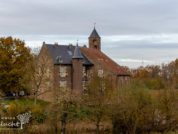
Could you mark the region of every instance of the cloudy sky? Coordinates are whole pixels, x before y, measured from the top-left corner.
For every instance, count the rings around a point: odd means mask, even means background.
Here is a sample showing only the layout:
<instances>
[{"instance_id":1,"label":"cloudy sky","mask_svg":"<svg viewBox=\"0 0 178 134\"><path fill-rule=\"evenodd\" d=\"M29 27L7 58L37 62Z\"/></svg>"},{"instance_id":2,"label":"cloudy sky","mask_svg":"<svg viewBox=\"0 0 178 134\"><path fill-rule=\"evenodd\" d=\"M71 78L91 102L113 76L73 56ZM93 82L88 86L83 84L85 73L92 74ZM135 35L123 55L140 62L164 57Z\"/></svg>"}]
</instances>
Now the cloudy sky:
<instances>
[{"instance_id":1,"label":"cloudy sky","mask_svg":"<svg viewBox=\"0 0 178 134\"><path fill-rule=\"evenodd\" d=\"M141 65L167 63L178 58L178 0L1 0L0 5L0 36L11 36L19 38L26 41L26 44L31 47L37 47L41 46L43 41L50 43L58 42L60 44L76 43L77 38L80 45L87 44L87 39L93 28L93 25L96 21L96 28L102 39L102 51L103 51L121 65L126 65L130 67L137 67Z\"/></svg>"}]
</instances>

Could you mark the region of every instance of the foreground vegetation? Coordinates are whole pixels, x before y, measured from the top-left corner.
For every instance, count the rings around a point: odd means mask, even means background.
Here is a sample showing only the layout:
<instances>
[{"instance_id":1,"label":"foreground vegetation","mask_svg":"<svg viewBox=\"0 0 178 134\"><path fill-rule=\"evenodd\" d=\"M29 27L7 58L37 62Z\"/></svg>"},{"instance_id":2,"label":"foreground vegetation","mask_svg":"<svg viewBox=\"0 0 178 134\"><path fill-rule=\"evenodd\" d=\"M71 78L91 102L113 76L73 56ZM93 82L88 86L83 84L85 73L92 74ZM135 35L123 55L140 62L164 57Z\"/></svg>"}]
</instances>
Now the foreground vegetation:
<instances>
[{"instance_id":1,"label":"foreground vegetation","mask_svg":"<svg viewBox=\"0 0 178 134\"><path fill-rule=\"evenodd\" d=\"M152 91L143 89L136 88L133 86L127 88L119 90L117 94L115 92L112 99L108 100L108 103L100 102L101 106L96 103L92 103L91 105L88 105L88 101L82 98L78 98L74 95L66 92L66 96L58 103L48 103L41 101L37 101L36 106L33 102L33 100L28 98L24 99L12 100L4 101L1 105L1 117L6 116L15 116L20 113L23 113L27 111L32 111L32 117L29 124L25 124L25 129L23 130L16 129L12 130L12 128L4 130L0 130L1 133L29 133L33 134L42 133L74 133L78 134L83 133L102 133L125 134L130 134L165 133L175 132L178 128L178 92L174 90L161 90L153 93Z\"/></svg>"},{"instance_id":2,"label":"foreground vegetation","mask_svg":"<svg viewBox=\"0 0 178 134\"><path fill-rule=\"evenodd\" d=\"M34 134L47 134L51 133L56 134L60 133L63 134L69 133L74 134L96 133L97 134L111 133L116 134L142 134L175 133L178 129L178 73L178 59L169 64L161 66L151 66L138 68L137 70L130 70L133 77L130 83L126 86L118 89L114 89L111 84L111 83L107 77L100 77L95 73L93 71L93 77L88 84L86 92L83 94L79 94L66 89L56 87L55 101L50 103L39 100L37 100L39 93L39 89L40 85L43 80L45 72L44 64L40 65L41 72L37 66L39 67L35 56L31 54L29 49L25 47L25 42L9 37L7 38L0 38L0 64L0 116L2 121L2 117L15 117L19 114L31 111L32 115L28 124L24 124L25 129L21 130L17 128L6 127L6 128L0 127L0 133L4 134L7 133L17 133L21 134L25 133ZM1 97L7 96L10 92L17 95L10 99L1 99ZM21 97L18 92L23 91L32 94L29 96ZM7 122L11 120L8 118Z\"/></svg>"}]
</instances>

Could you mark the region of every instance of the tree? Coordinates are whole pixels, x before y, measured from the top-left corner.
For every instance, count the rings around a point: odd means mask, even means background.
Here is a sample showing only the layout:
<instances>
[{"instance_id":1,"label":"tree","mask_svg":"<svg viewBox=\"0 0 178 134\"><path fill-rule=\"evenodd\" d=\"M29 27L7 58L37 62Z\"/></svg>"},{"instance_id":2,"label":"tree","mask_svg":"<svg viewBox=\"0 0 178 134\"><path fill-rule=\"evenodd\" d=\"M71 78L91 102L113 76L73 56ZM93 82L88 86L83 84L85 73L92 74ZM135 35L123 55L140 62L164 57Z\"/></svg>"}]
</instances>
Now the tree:
<instances>
[{"instance_id":1,"label":"tree","mask_svg":"<svg viewBox=\"0 0 178 134\"><path fill-rule=\"evenodd\" d=\"M175 83L175 88L178 89L178 59L176 59L175 62L175 69L174 73Z\"/></svg>"},{"instance_id":2,"label":"tree","mask_svg":"<svg viewBox=\"0 0 178 134\"><path fill-rule=\"evenodd\" d=\"M49 57L48 54L47 50L44 47L41 51L42 54L37 55L33 55L33 59L31 63L30 70L29 70L31 73L32 92L34 95L34 104L36 104L38 96L39 96L50 91L51 91L52 87L49 88L49 83L52 83L51 77L53 67L52 69L51 65L54 65L51 62Z\"/></svg>"},{"instance_id":3,"label":"tree","mask_svg":"<svg viewBox=\"0 0 178 134\"><path fill-rule=\"evenodd\" d=\"M60 121L61 127L61 134L66 134L66 127L69 122L72 121L78 117L80 106L81 98L80 100L80 95L66 88L56 88L55 93L55 99L51 106L50 115L52 115L53 119L52 119L54 124L55 132L56 134L58 133L58 129L57 125Z\"/></svg>"},{"instance_id":4,"label":"tree","mask_svg":"<svg viewBox=\"0 0 178 134\"><path fill-rule=\"evenodd\" d=\"M30 78L28 72L29 64L32 59L32 56L30 52L30 49L25 46L25 42L20 40L21 39L14 39L11 37L2 37L4 38L0 38L0 89L3 93L12 92L16 92L24 90L28 90L28 85L27 87Z\"/></svg>"},{"instance_id":5,"label":"tree","mask_svg":"<svg viewBox=\"0 0 178 134\"><path fill-rule=\"evenodd\" d=\"M110 112L112 116L111 116L113 128L113 133L116 134L132 134L146 132L152 131L151 130L153 122L152 121L154 114L155 107L154 109L153 104L150 94L147 91L143 89L139 89L138 87L135 87L132 85L129 86L119 90L117 94L118 94L114 104Z\"/></svg>"},{"instance_id":6,"label":"tree","mask_svg":"<svg viewBox=\"0 0 178 134\"><path fill-rule=\"evenodd\" d=\"M177 101L176 91L172 89L167 89L162 91L161 91L158 97L159 98L157 102L158 102L158 105L156 123L157 124L156 127L155 126L157 132L163 132L161 133L177 130L178 126L177 127L178 121L178 109L177 105L178 99Z\"/></svg>"},{"instance_id":7,"label":"tree","mask_svg":"<svg viewBox=\"0 0 178 134\"><path fill-rule=\"evenodd\" d=\"M91 119L95 122L96 128L96 133L98 134L100 130L100 124L103 118L106 114L106 109L110 103L112 91L113 91L112 86L106 76L104 78L104 74L100 75L95 72L94 72L92 77L89 83L88 82L87 90L86 94L83 95L84 105L88 107L90 110L91 115L90 118Z\"/></svg>"}]
</instances>

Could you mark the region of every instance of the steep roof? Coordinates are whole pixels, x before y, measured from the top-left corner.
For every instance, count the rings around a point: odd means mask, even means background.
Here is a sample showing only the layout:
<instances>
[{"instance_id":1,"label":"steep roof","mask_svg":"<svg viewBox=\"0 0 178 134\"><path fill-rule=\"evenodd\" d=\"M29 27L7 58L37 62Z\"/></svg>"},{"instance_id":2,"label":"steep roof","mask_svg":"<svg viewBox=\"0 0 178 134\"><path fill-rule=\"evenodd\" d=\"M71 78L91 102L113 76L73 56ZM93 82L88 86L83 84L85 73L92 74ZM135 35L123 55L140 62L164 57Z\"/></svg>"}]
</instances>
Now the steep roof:
<instances>
[{"instance_id":1,"label":"steep roof","mask_svg":"<svg viewBox=\"0 0 178 134\"><path fill-rule=\"evenodd\" d=\"M53 63L56 64L72 64L72 58L74 54L75 46L71 45L60 45L48 44L44 44L44 46L46 46L53 60ZM93 65L82 53L81 55L83 58L83 64L86 65Z\"/></svg>"},{"instance_id":2,"label":"steep roof","mask_svg":"<svg viewBox=\"0 0 178 134\"><path fill-rule=\"evenodd\" d=\"M82 58L83 62L83 65L87 65L91 66L97 64L101 65L103 68L119 76L129 76L129 75L125 69L120 66L106 55L102 52L96 49L91 48L81 47L70 45L58 45L48 44L44 44L44 46L46 46L53 60L54 64L67 64L71 65L72 63L72 58Z\"/></svg>"},{"instance_id":3,"label":"steep roof","mask_svg":"<svg viewBox=\"0 0 178 134\"><path fill-rule=\"evenodd\" d=\"M90 48L81 48L81 52L93 63L95 64L98 63L105 69L109 70L110 72L114 72L113 73L118 75L119 76L129 76L129 75L125 69L120 66L106 55L100 51L96 49Z\"/></svg>"},{"instance_id":4,"label":"steep roof","mask_svg":"<svg viewBox=\"0 0 178 134\"><path fill-rule=\"evenodd\" d=\"M78 43L75 48L74 53L72 58L75 59L83 59L83 57L81 53L79 46L78 48Z\"/></svg>"},{"instance_id":5,"label":"steep roof","mask_svg":"<svg viewBox=\"0 0 178 134\"><path fill-rule=\"evenodd\" d=\"M89 37L90 38L100 38L99 34L98 33L95 28L95 26L92 32Z\"/></svg>"}]
</instances>

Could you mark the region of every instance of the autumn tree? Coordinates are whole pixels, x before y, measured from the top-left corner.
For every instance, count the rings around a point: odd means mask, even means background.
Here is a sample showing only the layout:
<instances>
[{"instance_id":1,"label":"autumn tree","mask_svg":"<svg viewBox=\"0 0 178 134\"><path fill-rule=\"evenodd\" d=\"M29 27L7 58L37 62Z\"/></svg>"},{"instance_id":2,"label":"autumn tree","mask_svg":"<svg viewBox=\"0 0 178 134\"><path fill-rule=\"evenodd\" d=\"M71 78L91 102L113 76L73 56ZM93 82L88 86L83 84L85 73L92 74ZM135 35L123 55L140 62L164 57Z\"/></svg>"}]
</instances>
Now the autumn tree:
<instances>
[{"instance_id":1,"label":"autumn tree","mask_svg":"<svg viewBox=\"0 0 178 134\"><path fill-rule=\"evenodd\" d=\"M47 51L44 46L44 48L41 51L42 54L39 54L38 56L34 54L33 57L33 59L30 65L30 70L29 70L31 73L31 83L32 93L34 96L34 104L36 104L38 96L39 96L52 90L52 86L49 87L50 83L52 83L52 73L53 67L51 66L52 64Z\"/></svg>"},{"instance_id":2,"label":"autumn tree","mask_svg":"<svg viewBox=\"0 0 178 134\"><path fill-rule=\"evenodd\" d=\"M108 79L106 75L104 78L104 74L100 74L96 72L94 72L92 77L88 84L87 89L87 90L86 94L83 95L84 103L84 105L88 107L90 111L90 119L95 122L96 128L96 133L98 134L100 130L100 124L103 119L104 116L106 116L106 109L110 103L112 91L113 91L111 83Z\"/></svg>"},{"instance_id":3,"label":"autumn tree","mask_svg":"<svg viewBox=\"0 0 178 134\"><path fill-rule=\"evenodd\" d=\"M61 88L56 88L55 92L54 101L51 105L50 111L51 120L52 120L55 131L56 134L59 133L58 126L59 122L61 127L60 132L62 134L66 134L67 132L66 128L68 123L75 120L78 116L81 113L79 112L80 108L81 98L79 94L72 91L66 88L63 88L59 87Z\"/></svg>"},{"instance_id":4,"label":"autumn tree","mask_svg":"<svg viewBox=\"0 0 178 134\"><path fill-rule=\"evenodd\" d=\"M177 95L177 91L176 91L172 89L167 89L160 91L160 93L158 94L157 101L158 104L155 121L156 126L154 126L156 131L159 132L166 133L168 132L177 130L178 128L177 123L178 125L178 110L177 101L178 103Z\"/></svg>"},{"instance_id":5,"label":"autumn tree","mask_svg":"<svg viewBox=\"0 0 178 134\"><path fill-rule=\"evenodd\" d=\"M133 72L133 76L135 81L138 81L147 88L152 89L162 89L164 88L164 84L162 79L161 76L161 71L162 71L160 66L156 65L150 65L152 66L141 67L133 71L131 72Z\"/></svg>"},{"instance_id":6,"label":"autumn tree","mask_svg":"<svg viewBox=\"0 0 178 134\"><path fill-rule=\"evenodd\" d=\"M151 128L152 122L152 118L154 111L155 110L151 108L153 103L152 102L149 93L145 90L143 90L135 88L129 86L128 88L120 89L118 93L118 96L117 101L112 109L111 114L114 110L112 118L113 128L113 133L116 134L125 134L130 133L134 134L137 133L141 133L141 131L143 131L147 132Z\"/></svg>"},{"instance_id":7,"label":"autumn tree","mask_svg":"<svg viewBox=\"0 0 178 134\"><path fill-rule=\"evenodd\" d=\"M175 65L174 78L175 88L178 89L178 59L175 60Z\"/></svg>"},{"instance_id":8,"label":"autumn tree","mask_svg":"<svg viewBox=\"0 0 178 134\"><path fill-rule=\"evenodd\" d=\"M12 92L24 91L28 89L28 85L27 87L30 78L28 72L28 70L29 64L32 58L30 51L30 49L25 46L25 42L20 40L21 39L14 39L11 37L2 37L4 38L0 38L0 88L1 92L5 93Z\"/></svg>"}]
</instances>

